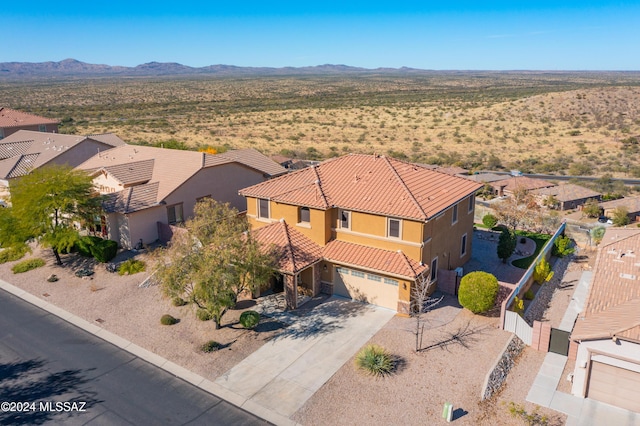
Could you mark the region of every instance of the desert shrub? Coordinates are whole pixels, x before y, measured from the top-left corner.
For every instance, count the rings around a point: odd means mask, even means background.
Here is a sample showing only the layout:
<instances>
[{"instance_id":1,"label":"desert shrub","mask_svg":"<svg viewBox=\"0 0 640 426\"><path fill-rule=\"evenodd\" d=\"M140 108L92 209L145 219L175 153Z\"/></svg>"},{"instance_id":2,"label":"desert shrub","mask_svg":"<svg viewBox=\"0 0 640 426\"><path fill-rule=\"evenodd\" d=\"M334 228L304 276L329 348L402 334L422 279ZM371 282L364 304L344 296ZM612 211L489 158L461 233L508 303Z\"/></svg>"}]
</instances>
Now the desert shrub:
<instances>
[{"instance_id":1,"label":"desert shrub","mask_svg":"<svg viewBox=\"0 0 640 426\"><path fill-rule=\"evenodd\" d=\"M177 319L172 316L168 314L166 314L161 317L160 322L163 325L173 325L177 323L178 321Z\"/></svg>"},{"instance_id":2,"label":"desert shrub","mask_svg":"<svg viewBox=\"0 0 640 426\"><path fill-rule=\"evenodd\" d=\"M524 312L524 300L516 296L514 299L513 306L513 311L517 313L522 316Z\"/></svg>"},{"instance_id":3,"label":"desert shrub","mask_svg":"<svg viewBox=\"0 0 640 426\"><path fill-rule=\"evenodd\" d=\"M602 226L599 226L592 228L590 232L591 237L596 244L599 244L602 240L606 231L606 228Z\"/></svg>"},{"instance_id":4,"label":"desert shrub","mask_svg":"<svg viewBox=\"0 0 640 426\"><path fill-rule=\"evenodd\" d=\"M394 368L394 361L392 356L382 347L374 344L370 344L361 349L356 356L355 363L358 368L369 374L376 376L383 376L391 373Z\"/></svg>"},{"instance_id":5,"label":"desert shrub","mask_svg":"<svg viewBox=\"0 0 640 426\"><path fill-rule=\"evenodd\" d=\"M93 236L82 236L75 244L75 248L77 252L83 256L88 257L92 257L91 248L102 240L101 238Z\"/></svg>"},{"instance_id":6,"label":"desert shrub","mask_svg":"<svg viewBox=\"0 0 640 426\"><path fill-rule=\"evenodd\" d=\"M249 310L242 313L239 320L240 324L245 328L251 329L257 326L260 320L260 316L258 312L251 310Z\"/></svg>"},{"instance_id":7,"label":"desert shrub","mask_svg":"<svg viewBox=\"0 0 640 426\"><path fill-rule=\"evenodd\" d=\"M145 262L138 260L132 259L128 259L130 260L125 261L119 266L118 271L118 275L130 275L145 271L146 267Z\"/></svg>"},{"instance_id":8,"label":"desert shrub","mask_svg":"<svg viewBox=\"0 0 640 426\"><path fill-rule=\"evenodd\" d=\"M490 229L494 228L497 224L498 220L494 215L490 214L486 214L482 219L483 224L488 228Z\"/></svg>"},{"instance_id":9,"label":"desert shrub","mask_svg":"<svg viewBox=\"0 0 640 426\"><path fill-rule=\"evenodd\" d=\"M600 207L597 200L593 199L588 199L584 204L582 210L583 214L590 218L595 218L599 216L600 214Z\"/></svg>"},{"instance_id":10,"label":"desert shrub","mask_svg":"<svg viewBox=\"0 0 640 426\"><path fill-rule=\"evenodd\" d=\"M113 259L116 255L118 246L116 241L110 240L101 240L95 244L91 248L91 253L95 259L102 263L108 262Z\"/></svg>"},{"instance_id":11,"label":"desert shrub","mask_svg":"<svg viewBox=\"0 0 640 426\"><path fill-rule=\"evenodd\" d=\"M554 241L554 245L552 253L555 256L559 257L563 257L572 253L575 251L575 248L571 247L571 242L570 238L565 236L561 236Z\"/></svg>"},{"instance_id":12,"label":"desert shrub","mask_svg":"<svg viewBox=\"0 0 640 426\"><path fill-rule=\"evenodd\" d=\"M209 321L211 318L211 313L204 309L198 309L196 312L196 317L201 321Z\"/></svg>"},{"instance_id":13,"label":"desert shrub","mask_svg":"<svg viewBox=\"0 0 640 426\"><path fill-rule=\"evenodd\" d=\"M464 276L461 281L459 289L459 303L465 308L474 313L478 313L485 312L494 306L499 288L498 280L495 276L489 273L481 271L475 271Z\"/></svg>"},{"instance_id":14,"label":"desert shrub","mask_svg":"<svg viewBox=\"0 0 640 426\"><path fill-rule=\"evenodd\" d=\"M221 344L213 340L210 340L203 344L200 348L202 352L209 353L216 351L220 348Z\"/></svg>"},{"instance_id":15,"label":"desert shrub","mask_svg":"<svg viewBox=\"0 0 640 426\"><path fill-rule=\"evenodd\" d=\"M189 303L180 297L174 297L172 300L172 304L177 307L183 306Z\"/></svg>"},{"instance_id":16,"label":"desert shrub","mask_svg":"<svg viewBox=\"0 0 640 426\"><path fill-rule=\"evenodd\" d=\"M533 275L533 279L536 283L541 284L550 281L554 274L548 261L544 257L536 264Z\"/></svg>"},{"instance_id":17,"label":"desert shrub","mask_svg":"<svg viewBox=\"0 0 640 426\"><path fill-rule=\"evenodd\" d=\"M0 264L21 259L31 249L26 245L18 245L16 246L10 247L0 252Z\"/></svg>"},{"instance_id":18,"label":"desert shrub","mask_svg":"<svg viewBox=\"0 0 640 426\"><path fill-rule=\"evenodd\" d=\"M16 264L12 267L12 272L15 274L19 273L23 273L43 266L46 264L44 260L40 258L34 258L28 259L23 261Z\"/></svg>"},{"instance_id":19,"label":"desert shrub","mask_svg":"<svg viewBox=\"0 0 640 426\"><path fill-rule=\"evenodd\" d=\"M628 210L625 206L620 206L613 210L612 221L614 226L624 226L630 224L630 219L628 215Z\"/></svg>"},{"instance_id":20,"label":"desert shrub","mask_svg":"<svg viewBox=\"0 0 640 426\"><path fill-rule=\"evenodd\" d=\"M525 292L524 297L525 300L533 300L535 297L535 295L533 291L531 290L529 290Z\"/></svg>"}]
</instances>

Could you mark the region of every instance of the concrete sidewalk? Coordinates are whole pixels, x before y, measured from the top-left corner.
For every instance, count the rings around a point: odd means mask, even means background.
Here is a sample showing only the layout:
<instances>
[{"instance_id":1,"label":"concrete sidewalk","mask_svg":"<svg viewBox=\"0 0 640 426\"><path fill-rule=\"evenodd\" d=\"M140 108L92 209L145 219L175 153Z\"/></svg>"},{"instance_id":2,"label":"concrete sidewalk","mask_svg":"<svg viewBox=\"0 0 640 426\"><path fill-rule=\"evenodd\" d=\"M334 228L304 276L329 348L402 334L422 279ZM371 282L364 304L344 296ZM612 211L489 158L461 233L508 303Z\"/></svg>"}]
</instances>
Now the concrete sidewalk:
<instances>
[{"instance_id":1,"label":"concrete sidewalk","mask_svg":"<svg viewBox=\"0 0 640 426\"><path fill-rule=\"evenodd\" d=\"M567 360L566 356L548 352L526 398L527 401L567 414L567 425L586 426L612 425L621 426L640 426L640 413L636 413L594 400L579 397L556 390L560 380L565 380L562 376ZM584 307L592 275L592 271L586 271L581 274L569 306L562 319L559 329L571 332L577 317Z\"/></svg>"},{"instance_id":2,"label":"concrete sidewalk","mask_svg":"<svg viewBox=\"0 0 640 426\"><path fill-rule=\"evenodd\" d=\"M292 415L381 328L396 314L391 310L349 301L345 299L333 297L326 302L315 308L287 329L216 380L215 384L220 386L246 400L240 406L248 411L263 417L261 412L274 411L286 420Z\"/></svg>"}]
</instances>

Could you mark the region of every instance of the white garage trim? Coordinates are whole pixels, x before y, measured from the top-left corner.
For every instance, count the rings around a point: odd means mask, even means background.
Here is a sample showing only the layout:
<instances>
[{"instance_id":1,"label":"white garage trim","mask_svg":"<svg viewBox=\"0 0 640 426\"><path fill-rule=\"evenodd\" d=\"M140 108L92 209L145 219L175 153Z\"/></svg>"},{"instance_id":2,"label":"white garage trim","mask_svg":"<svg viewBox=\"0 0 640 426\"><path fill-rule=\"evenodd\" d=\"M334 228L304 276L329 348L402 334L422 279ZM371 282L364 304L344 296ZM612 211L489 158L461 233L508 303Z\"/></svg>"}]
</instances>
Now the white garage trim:
<instances>
[{"instance_id":1,"label":"white garage trim","mask_svg":"<svg viewBox=\"0 0 640 426\"><path fill-rule=\"evenodd\" d=\"M341 266L336 266L335 270L333 290L334 294L355 300L380 306L397 311L397 307L399 298L399 282L391 278L367 272L357 269L346 268Z\"/></svg>"},{"instance_id":2,"label":"white garage trim","mask_svg":"<svg viewBox=\"0 0 640 426\"><path fill-rule=\"evenodd\" d=\"M633 411L640 412L640 372L629 370L618 366L596 361L592 359L590 366L589 376L586 397L610 404L619 407Z\"/></svg>"}]
</instances>

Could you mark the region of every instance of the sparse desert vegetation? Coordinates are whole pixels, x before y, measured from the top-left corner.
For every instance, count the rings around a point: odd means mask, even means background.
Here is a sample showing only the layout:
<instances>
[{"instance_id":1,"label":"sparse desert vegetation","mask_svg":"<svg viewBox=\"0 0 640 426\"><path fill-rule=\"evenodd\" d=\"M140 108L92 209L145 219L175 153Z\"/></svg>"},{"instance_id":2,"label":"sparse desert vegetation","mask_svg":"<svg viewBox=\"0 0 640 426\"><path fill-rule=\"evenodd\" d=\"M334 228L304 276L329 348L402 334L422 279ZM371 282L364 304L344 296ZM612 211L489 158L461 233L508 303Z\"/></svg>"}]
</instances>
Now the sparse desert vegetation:
<instances>
[{"instance_id":1,"label":"sparse desert vegetation","mask_svg":"<svg viewBox=\"0 0 640 426\"><path fill-rule=\"evenodd\" d=\"M204 77L93 79L13 82L0 80L0 86L6 106L60 119L62 132L82 134L113 132L131 143L194 147L236 148L253 147L265 153L312 159L323 159L350 152L379 153L418 162L460 166L471 169L519 169L526 172L591 175L611 173L615 176L640 176L640 162L636 154L640 147L640 73L496 72L426 72L413 74L369 74L354 76L325 76L222 78Z\"/></svg>"}]
</instances>

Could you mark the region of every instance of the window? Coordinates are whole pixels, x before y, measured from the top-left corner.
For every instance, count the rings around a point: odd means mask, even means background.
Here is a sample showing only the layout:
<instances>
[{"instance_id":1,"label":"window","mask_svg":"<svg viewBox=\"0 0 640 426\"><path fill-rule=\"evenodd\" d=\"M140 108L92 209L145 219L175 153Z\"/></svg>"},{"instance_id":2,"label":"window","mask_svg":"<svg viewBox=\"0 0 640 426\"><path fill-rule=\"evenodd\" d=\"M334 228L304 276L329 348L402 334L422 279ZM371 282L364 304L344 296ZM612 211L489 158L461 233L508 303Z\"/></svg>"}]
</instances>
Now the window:
<instances>
[{"instance_id":1,"label":"window","mask_svg":"<svg viewBox=\"0 0 640 426\"><path fill-rule=\"evenodd\" d=\"M170 206L167 207L168 222L170 224L182 223L183 221L183 206L181 202L180 204L177 204Z\"/></svg>"},{"instance_id":2,"label":"window","mask_svg":"<svg viewBox=\"0 0 640 426\"><path fill-rule=\"evenodd\" d=\"M469 197L469 201L468 212L470 213L474 211L475 203L475 194L473 194Z\"/></svg>"},{"instance_id":3,"label":"window","mask_svg":"<svg viewBox=\"0 0 640 426\"><path fill-rule=\"evenodd\" d=\"M269 212L269 200L265 199L258 199L258 217L263 218L268 218L270 217Z\"/></svg>"},{"instance_id":4,"label":"window","mask_svg":"<svg viewBox=\"0 0 640 426\"><path fill-rule=\"evenodd\" d=\"M397 286L399 285L399 282L397 280L388 278L384 278L384 283L387 284Z\"/></svg>"},{"instance_id":5,"label":"window","mask_svg":"<svg viewBox=\"0 0 640 426\"><path fill-rule=\"evenodd\" d=\"M435 281L437 278L438 258L436 257L432 260L431 264L431 268L430 277L431 281Z\"/></svg>"},{"instance_id":6,"label":"window","mask_svg":"<svg viewBox=\"0 0 640 426\"><path fill-rule=\"evenodd\" d=\"M344 229L350 229L350 211L341 210L340 209L339 214L340 227Z\"/></svg>"},{"instance_id":7,"label":"window","mask_svg":"<svg viewBox=\"0 0 640 426\"><path fill-rule=\"evenodd\" d=\"M467 249L467 234L463 234L461 240L461 247L460 256L462 257L466 255Z\"/></svg>"},{"instance_id":8,"label":"window","mask_svg":"<svg viewBox=\"0 0 640 426\"><path fill-rule=\"evenodd\" d=\"M365 274L364 273L360 271L352 270L351 273L351 275L355 277L364 278Z\"/></svg>"},{"instance_id":9,"label":"window","mask_svg":"<svg viewBox=\"0 0 640 426\"><path fill-rule=\"evenodd\" d=\"M4 129L0 128L0 139L3 139L4 137Z\"/></svg>"},{"instance_id":10,"label":"window","mask_svg":"<svg viewBox=\"0 0 640 426\"><path fill-rule=\"evenodd\" d=\"M382 280L380 276L372 274L367 274L367 279L378 282L381 282Z\"/></svg>"},{"instance_id":11,"label":"window","mask_svg":"<svg viewBox=\"0 0 640 426\"><path fill-rule=\"evenodd\" d=\"M299 210L299 222L302 223L310 223L310 209L307 207L301 207Z\"/></svg>"},{"instance_id":12,"label":"window","mask_svg":"<svg viewBox=\"0 0 640 426\"><path fill-rule=\"evenodd\" d=\"M458 204L456 204L453 206L452 219L452 224L453 224L457 223L458 219Z\"/></svg>"},{"instance_id":13,"label":"window","mask_svg":"<svg viewBox=\"0 0 640 426\"><path fill-rule=\"evenodd\" d=\"M388 221L388 237L393 238L401 238L401 230L400 228L401 224L401 220L399 219L395 219L389 218Z\"/></svg>"},{"instance_id":14,"label":"window","mask_svg":"<svg viewBox=\"0 0 640 426\"><path fill-rule=\"evenodd\" d=\"M46 132L46 125L42 124L40 124L39 127L39 131L42 132Z\"/></svg>"},{"instance_id":15,"label":"window","mask_svg":"<svg viewBox=\"0 0 640 426\"><path fill-rule=\"evenodd\" d=\"M340 267L336 267L336 272L346 275L350 274L349 273L349 269Z\"/></svg>"}]
</instances>

